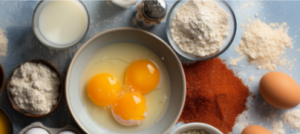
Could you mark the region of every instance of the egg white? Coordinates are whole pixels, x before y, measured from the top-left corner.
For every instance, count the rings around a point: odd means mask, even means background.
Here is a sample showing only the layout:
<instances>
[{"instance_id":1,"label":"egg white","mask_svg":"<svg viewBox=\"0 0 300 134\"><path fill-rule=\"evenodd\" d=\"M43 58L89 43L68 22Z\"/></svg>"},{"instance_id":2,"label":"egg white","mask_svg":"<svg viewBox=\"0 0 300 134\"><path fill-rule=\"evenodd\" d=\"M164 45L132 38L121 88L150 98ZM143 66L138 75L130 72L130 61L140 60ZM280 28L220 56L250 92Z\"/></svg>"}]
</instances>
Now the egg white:
<instances>
[{"instance_id":1,"label":"egg white","mask_svg":"<svg viewBox=\"0 0 300 134\"><path fill-rule=\"evenodd\" d=\"M111 112L115 120L119 123L125 126L132 126L139 125L143 122L144 118L143 120L131 120L133 119L128 120L124 120L121 116L114 113L113 109L112 108ZM144 112L144 116L146 117L147 113L148 112Z\"/></svg>"}]
</instances>

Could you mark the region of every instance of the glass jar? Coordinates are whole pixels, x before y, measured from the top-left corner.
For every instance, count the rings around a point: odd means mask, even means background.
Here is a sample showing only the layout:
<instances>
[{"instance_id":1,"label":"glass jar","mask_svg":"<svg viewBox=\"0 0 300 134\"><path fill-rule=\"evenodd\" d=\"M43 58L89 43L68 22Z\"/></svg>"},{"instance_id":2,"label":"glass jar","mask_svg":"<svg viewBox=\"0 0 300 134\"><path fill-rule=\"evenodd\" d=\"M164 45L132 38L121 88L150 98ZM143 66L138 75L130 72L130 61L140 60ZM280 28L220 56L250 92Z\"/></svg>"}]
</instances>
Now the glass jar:
<instances>
[{"instance_id":1,"label":"glass jar","mask_svg":"<svg viewBox=\"0 0 300 134\"><path fill-rule=\"evenodd\" d=\"M166 17L167 13L167 5L165 1L163 0L144 0L138 4L137 9L136 19L139 21L142 21L144 25L149 27L152 26L160 24L165 17Z\"/></svg>"}]
</instances>

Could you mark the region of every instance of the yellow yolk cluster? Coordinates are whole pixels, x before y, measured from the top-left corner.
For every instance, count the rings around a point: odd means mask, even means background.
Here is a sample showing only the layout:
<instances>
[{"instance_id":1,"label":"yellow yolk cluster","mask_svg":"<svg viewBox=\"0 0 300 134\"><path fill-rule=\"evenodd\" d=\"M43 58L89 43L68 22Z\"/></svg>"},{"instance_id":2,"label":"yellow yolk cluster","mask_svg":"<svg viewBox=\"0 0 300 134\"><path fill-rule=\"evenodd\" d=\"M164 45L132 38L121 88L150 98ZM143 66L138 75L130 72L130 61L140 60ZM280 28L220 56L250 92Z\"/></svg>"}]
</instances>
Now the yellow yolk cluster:
<instances>
[{"instance_id":1,"label":"yellow yolk cluster","mask_svg":"<svg viewBox=\"0 0 300 134\"><path fill-rule=\"evenodd\" d=\"M118 99L118 95L120 92L121 91L118 80L113 76L109 74L105 73L104 73L94 76L89 82L87 88L88 95L93 102L98 105L104 107L112 104Z\"/></svg>"},{"instance_id":2,"label":"yellow yolk cluster","mask_svg":"<svg viewBox=\"0 0 300 134\"><path fill-rule=\"evenodd\" d=\"M132 63L127 69L125 79L126 85L130 88L129 92L123 93L116 78L110 74L104 73L99 74L95 76L89 81L87 89L88 94L91 100L96 104L103 107L108 106L112 106L111 110L113 115L117 122L121 124L126 126L139 125L146 116L147 112L146 101L143 95L148 93L157 87L160 81L160 73L158 67L152 62L148 60L140 60Z\"/></svg>"},{"instance_id":3,"label":"yellow yolk cluster","mask_svg":"<svg viewBox=\"0 0 300 134\"><path fill-rule=\"evenodd\" d=\"M146 102L144 96L138 93L127 93L123 95L116 101L114 108L112 109L112 113L115 119L121 124L126 126L130 126L140 124L143 119L145 119L146 113L147 115Z\"/></svg>"},{"instance_id":4,"label":"yellow yolk cluster","mask_svg":"<svg viewBox=\"0 0 300 134\"><path fill-rule=\"evenodd\" d=\"M160 79L160 75L158 67L152 62L148 60L138 60L140 61L133 62L128 68L126 72L126 82L128 86L136 92L138 92L142 94L146 94L156 88L159 83Z\"/></svg>"}]
</instances>

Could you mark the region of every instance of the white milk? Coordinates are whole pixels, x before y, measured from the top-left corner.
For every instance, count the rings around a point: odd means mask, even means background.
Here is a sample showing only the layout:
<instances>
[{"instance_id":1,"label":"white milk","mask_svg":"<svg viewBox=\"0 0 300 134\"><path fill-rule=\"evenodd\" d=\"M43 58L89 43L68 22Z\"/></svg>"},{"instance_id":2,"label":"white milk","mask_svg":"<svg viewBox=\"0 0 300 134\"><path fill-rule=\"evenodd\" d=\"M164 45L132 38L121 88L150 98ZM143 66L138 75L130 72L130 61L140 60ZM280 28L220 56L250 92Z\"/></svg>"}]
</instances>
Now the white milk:
<instances>
[{"instance_id":1,"label":"white milk","mask_svg":"<svg viewBox=\"0 0 300 134\"><path fill-rule=\"evenodd\" d=\"M49 41L53 43L62 45L72 43L74 43L78 41L83 37L88 26L88 19L86 10L80 2L76 0L66 0L64 1L52 1L47 4L42 10L40 14L39 21L39 27L41 32L45 38Z\"/></svg>"}]
</instances>

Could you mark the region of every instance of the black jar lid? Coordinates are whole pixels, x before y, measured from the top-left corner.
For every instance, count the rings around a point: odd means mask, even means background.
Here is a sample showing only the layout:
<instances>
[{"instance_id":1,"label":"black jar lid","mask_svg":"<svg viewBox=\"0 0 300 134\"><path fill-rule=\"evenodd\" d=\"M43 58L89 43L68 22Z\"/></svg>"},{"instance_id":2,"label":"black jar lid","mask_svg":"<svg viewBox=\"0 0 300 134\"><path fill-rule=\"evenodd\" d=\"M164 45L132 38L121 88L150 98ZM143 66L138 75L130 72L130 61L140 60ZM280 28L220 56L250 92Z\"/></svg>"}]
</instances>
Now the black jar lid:
<instances>
[{"instance_id":1,"label":"black jar lid","mask_svg":"<svg viewBox=\"0 0 300 134\"><path fill-rule=\"evenodd\" d=\"M158 20L164 17L167 11L167 5L165 1L163 0L144 0L142 4L142 10L143 14L147 19L152 20Z\"/></svg>"}]
</instances>

